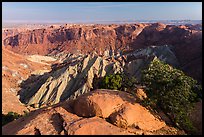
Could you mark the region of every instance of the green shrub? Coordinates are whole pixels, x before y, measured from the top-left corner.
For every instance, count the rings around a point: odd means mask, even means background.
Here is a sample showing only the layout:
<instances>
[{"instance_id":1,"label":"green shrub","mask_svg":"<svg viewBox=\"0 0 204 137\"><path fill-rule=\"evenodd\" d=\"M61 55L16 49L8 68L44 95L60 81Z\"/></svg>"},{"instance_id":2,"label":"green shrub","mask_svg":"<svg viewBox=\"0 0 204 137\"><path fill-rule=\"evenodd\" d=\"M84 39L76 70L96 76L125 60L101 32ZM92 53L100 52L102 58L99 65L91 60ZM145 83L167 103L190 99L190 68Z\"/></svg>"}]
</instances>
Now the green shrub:
<instances>
[{"instance_id":1,"label":"green shrub","mask_svg":"<svg viewBox=\"0 0 204 137\"><path fill-rule=\"evenodd\" d=\"M123 77L122 86L121 90L126 91L131 93L132 92L133 92L136 87L136 86L138 83L137 79L135 77L127 75L128 74L123 74L123 75L122 79Z\"/></svg>"},{"instance_id":2,"label":"green shrub","mask_svg":"<svg viewBox=\"0 0 204 137\"><path fill-rule=\"evenodd\" d=\"M199 97L202 97L201 90L202 92L202 87L197 85L197 81L196 81L190 77L186 76L183 72L170 66L170 65L164 63L157 59L155 59L150 63L149 67L145 70L143 70L142 81L142 82L146 87L147 96L149 97L149 101L150 105L153 105L161 108L175 123L177 125L181 128L187 131L191 131L193 132L195 130L193 126L191 121L189 120L188 113L192 108L193 104L197 101Z\"/></svg>"},{"instance_id":3,"label":"green shrub","mask_svg":"<svg viewBox=\"0 0 204 137\"><path fill-rule=\"evenodd\" d=\"M17 119L21 117L27 116L29 113L28 111L23 111L24 113L25 114L21 115L15 112L8 112L6 115L2 114L2 126L6 125L7 123L12 122L12 121Z\"/></svg>"},{"instance_id":4,"label":"green shrub","mask_svg":"<svg viewBox=\"0 0 204 137\"><path fill-rule=\"evenodd\" d=\"M133 90L134 89L137 82L136 78L126 75L128 74L120 73L115 73L117 74L111 74L105 76L105 78L104 76L100 82L99 88L107 89L111 89L118 90L127 91L129 92Z\"/></svg>"},{"instance_id":5,"label":"green shrub","mask_svg":"<svg viewBox=\"0 0 204 137\"><path fill-rule=\"evenodd\" d=\"M109 74L111 75L106 75L102 80L100 88L109 89L119 90L121 88L122 84L122 75L120 74Z\"/></svg>"}]
</instances>

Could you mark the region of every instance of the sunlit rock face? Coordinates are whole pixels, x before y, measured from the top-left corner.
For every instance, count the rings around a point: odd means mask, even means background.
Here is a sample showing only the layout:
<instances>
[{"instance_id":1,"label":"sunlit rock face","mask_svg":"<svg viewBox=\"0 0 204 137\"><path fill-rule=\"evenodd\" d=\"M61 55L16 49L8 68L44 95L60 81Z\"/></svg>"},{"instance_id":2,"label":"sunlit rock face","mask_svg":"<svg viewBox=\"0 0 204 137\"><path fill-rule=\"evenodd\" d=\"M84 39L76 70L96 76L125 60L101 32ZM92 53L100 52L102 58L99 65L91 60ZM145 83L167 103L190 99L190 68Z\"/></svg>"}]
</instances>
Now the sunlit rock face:
<instances>
[{"instance_id":1,"label":"sunlit rock face","mask_svg":"<svg viewBox=\"0 0 204 137\"><path fill-rule=\"evenodd\" d=\"M203 78L201 77L202 71L202 24L190 25L168 25L160 23L143 23L141 24L105 25L65 25L59 26L55 25L50 27L31 30L23 30L25 31L15 30L5 30L2 32L3 36L3 45L8 49L21 54L26 54L55 55L62 52L77 54L79 53L86 54L92 53L94 52L101 56L115 55L119 52L127 52L145 48L153 45L157 46L168 45L172 45L172 50L176 56L182 70L188 75L196 79L201 83Z\"/></svg>"}]
</instances>

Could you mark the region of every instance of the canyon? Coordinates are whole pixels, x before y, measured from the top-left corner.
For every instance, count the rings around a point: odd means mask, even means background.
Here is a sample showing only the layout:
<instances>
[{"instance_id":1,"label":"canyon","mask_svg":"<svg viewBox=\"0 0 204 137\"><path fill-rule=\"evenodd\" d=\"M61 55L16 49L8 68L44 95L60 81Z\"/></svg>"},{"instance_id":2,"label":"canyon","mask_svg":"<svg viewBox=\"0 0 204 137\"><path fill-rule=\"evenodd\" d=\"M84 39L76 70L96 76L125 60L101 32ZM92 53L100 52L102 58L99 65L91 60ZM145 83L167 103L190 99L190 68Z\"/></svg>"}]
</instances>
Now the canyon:
<instances>
[{"instance_id":1,"label":"canyon","mask_svg":"<svg viewBox=\"0 0 204 137\"><path fill-rule=\"evenodd\" d=\"M3 126L3 134L63 134L67 135L82 134L165 134L185 134L184 131L174 128L171 124L169 125L164 115L154 114L139 103L141 99L137 94L136 100L130 95L122 91L114 91L106 89L100 91L95 84L95 79L103 77L109 74L114 74L123 72L127 73L129 77L134 76L140 82L142 70L147 67L151 61L158 59L176 68L181 70L187 75L202 83L202 24L190 25L168 25L161 23L138 23L136 24L97 24L85 25L75 24L53 25L43 28L20 28L10 29L2 29L2 113L5 114L12 110L21 114L26 111L30 112L28 116L20 118ZM198 103L195 111L199 118L195 124L200 128L199 121L202 117L202 112L197 110L203 105ZM142 113L144 117L137 113L136 110ZM138 89L136 91L144 91Z\"/></svg>"},{"instance_id":2,"label":"canyon","mask_svg":"<svg viewBox=\"0 0 204 137\"><path fill-rule=\"evenodd\" d=\"M71 25L67 24L59 26L60 25L53 25L45 29L39 29L29 30L25 31L21 30L16 35L16 31L8 33L6 38L6 33L3 33L3 45L8 49L16 53L31 55L29 54L50 55L54 55L61 52L74 53L72 54L81 53L87 54L93 51L99 55L103 55L106 50L117 53L118 52L127 52L138 49L145 48L152 45L158 46L165 45L173 45L173 51L178 59L182 69L189 75L201 82L202 78L200 74L202 73L202 65L197 62L202 62L202 34L201 25L191 25L186 26L182 25L177 26L173 25L167 25L160 23L147 24L129 24L119 25L115 24L109 25ZM197 70L193 72L192 68L196 68Z\"/></svg>"}]
</instances>

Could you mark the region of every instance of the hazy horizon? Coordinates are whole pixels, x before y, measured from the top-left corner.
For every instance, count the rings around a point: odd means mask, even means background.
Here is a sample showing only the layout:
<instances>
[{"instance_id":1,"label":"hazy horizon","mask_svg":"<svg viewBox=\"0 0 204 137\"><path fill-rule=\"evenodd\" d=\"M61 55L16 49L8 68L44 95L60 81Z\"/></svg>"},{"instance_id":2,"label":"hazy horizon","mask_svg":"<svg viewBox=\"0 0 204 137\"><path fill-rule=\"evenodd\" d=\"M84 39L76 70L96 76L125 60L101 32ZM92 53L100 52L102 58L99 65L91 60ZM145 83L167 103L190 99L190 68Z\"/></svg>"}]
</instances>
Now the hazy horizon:
<instances>
[{"instance_id":1,"label":"hazy horizon","mask_svg":"<svg viewBox=\"0 0 204 137\"><path fill-rule=\"evenodd\" d=\"M82 22L80 23L99 22L129 21L154 20L202 20L202 2L2 2L2 23L63 23L76 23Z\"/></svg>"}]
</instances>

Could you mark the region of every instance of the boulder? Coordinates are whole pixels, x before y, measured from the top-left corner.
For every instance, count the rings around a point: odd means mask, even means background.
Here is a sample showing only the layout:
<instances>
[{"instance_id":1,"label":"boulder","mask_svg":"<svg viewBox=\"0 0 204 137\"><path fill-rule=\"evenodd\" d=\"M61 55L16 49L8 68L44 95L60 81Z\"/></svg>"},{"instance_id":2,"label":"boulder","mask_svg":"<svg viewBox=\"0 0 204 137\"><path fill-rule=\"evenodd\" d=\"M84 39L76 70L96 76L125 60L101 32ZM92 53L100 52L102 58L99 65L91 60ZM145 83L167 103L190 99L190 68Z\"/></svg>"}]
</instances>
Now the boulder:
<instances>
[{"instance_id":1,"label":"boulder","mask_svg":"<svg viewBox=\"0 0 204 137\"><path fill-rule=\"evenodd\" d=\"M76 100L73 107L74 111L78 116L89 117L97 116L105 118L108 118L110 114L119 109L119 107L127 101L134 102L135 102L135 99L129 94L125 92L120 91L106 90L96 90L86 94L82 95L76 99Z\"/></svg>"},{"instance_id":2,"label":"boulder","mask_svg":"<svg viewBox=\"0 0 204 137\"><path fill-rule=\"evenodd\" d=\"M165 126L166 124L158 119L154 116L145 108L139 104L138 103L134 104L135 105L128 103L124 103L117 112L111 114L110 117L111 122L119 127L127 128L128 126L132 126L137 128L140 129L149 131L153 131L158 130Z\"/></svg>"}]
</instances>

